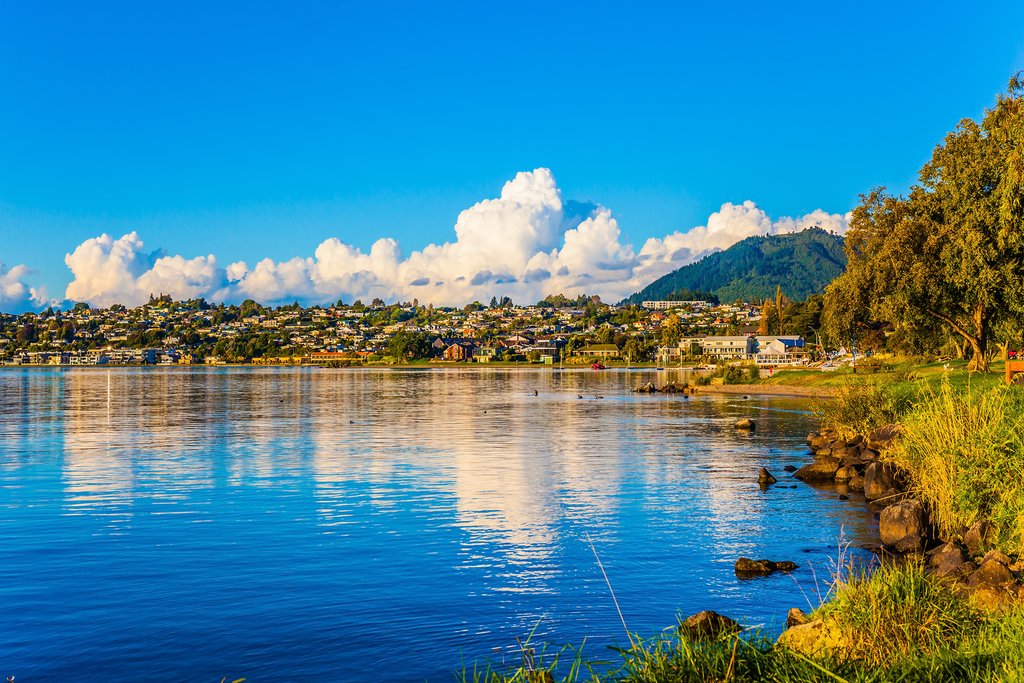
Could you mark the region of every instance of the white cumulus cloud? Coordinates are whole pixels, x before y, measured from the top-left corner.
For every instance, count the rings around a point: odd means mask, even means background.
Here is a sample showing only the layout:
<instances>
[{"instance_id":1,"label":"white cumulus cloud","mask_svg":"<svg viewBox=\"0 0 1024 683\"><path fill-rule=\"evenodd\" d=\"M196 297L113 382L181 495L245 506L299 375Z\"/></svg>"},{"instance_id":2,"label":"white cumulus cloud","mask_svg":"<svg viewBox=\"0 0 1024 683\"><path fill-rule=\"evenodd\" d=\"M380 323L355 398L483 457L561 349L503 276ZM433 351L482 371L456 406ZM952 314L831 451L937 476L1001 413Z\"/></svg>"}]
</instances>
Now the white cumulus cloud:
<instances>
[{"instance_id":1,"label":"white cumulus cloud","mask_svg":"<svg viewBox=\"0 0 1024 683\"><path fill-rule=\"evenodd\" d=\"M311 256L278 261L266 257L251 267L240 261L221 269L213 255L190 258L143 252L143 243L134 232L117 239L105 234L82 242L65 260L75 278L66 291L67 299L105 306L114 303L133 305L146 301L151 293L165 293L177 298L204 297L217 301L239 301L248 297L268 304L297 300L307 303L379 298L389 301L417 299L441 305L458 305L502 295L527 304L551 293L598 294L608 301L622 298L672 270L750 236L794 232L814 225L844 234L849 217L818 210L803 216L773 219L751 201L725 204L708 218L707 224L646 241L639 251L623 242L619 225L608 208L563 199L550 169L519 173L504 185L499 197L481 201L460 213L454 227L454 240L404 255L396 239L380 238L367 253L334 237L324 240Z\"/></svg>"},{"instance_id":2,"label":"white cumulus cloud","mask_svg":"<svg viewBox=\"0 0 1024 683\"><path fill-rule=\"evenodd\" d=\"M17 265L7 268L4 263L0 260L0 310L5 311L20 312L45 306L49 303L45 287L33 287L25 281L32 273L31 269L24 265Z\"/></svg>"},{"instance_id":3,"label":"white cumulus cloud","mask_svg":"<svg viewBox=\"0 0 1024 683\"><path fill-rule=\"evenodd\" d=\"M143 250L144 244L134 231L116 239L106 234L86 240L71 253L65 256L65 262L75 277L64 292L67 299L104 307L117 303L133 306L146 302L151 294L168 294L177 299L187 299L201 296L218 298L229 296L226 273L217 266L216 259L212 254L188 259L181 256L166 256L159 250L146 254Z\"/></svg>"}]
</instances>

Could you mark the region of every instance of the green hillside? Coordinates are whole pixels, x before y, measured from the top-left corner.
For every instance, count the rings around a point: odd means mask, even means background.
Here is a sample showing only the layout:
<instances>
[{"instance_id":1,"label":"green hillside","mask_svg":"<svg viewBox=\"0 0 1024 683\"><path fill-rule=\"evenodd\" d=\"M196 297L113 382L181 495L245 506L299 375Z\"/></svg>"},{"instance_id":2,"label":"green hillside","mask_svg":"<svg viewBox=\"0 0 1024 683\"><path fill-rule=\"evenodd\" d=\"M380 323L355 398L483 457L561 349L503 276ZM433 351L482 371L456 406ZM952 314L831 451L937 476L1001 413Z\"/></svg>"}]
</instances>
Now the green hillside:
<instances>
[{"instance_id":1,"label":"green hillside","mask_svg":"<svg viewBox=\"0 0 1024 683\"><path fill-rule=\"evenodd\" d=\"M715 293L721 301L747 300L752 301L774 296L776 285L781 285L784 294L795 300L805 300L810 294L821 293L825 286L845 270L846 260L843 237L815 227L798 233L746 238L723 251L712 254L697 262L680 268L658 279L639 292L625 299L624 303L638 304L645 300L661 300L675 298L673 294L685 290Z\"/></svg>"}]
</instances>

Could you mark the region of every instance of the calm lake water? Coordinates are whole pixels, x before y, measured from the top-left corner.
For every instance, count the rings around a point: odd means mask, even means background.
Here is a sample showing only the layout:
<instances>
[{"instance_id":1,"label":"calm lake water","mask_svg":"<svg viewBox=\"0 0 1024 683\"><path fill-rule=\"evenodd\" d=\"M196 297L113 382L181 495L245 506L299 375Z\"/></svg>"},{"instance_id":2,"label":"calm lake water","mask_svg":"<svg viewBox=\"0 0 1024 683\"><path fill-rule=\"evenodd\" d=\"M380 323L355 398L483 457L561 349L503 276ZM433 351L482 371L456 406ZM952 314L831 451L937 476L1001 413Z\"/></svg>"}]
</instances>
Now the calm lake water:
<instances>
[{"instance_id":1,"label":"calm lake water","mask_svg":"<svg viewBox=\"0 0 1024 683\"><path fill-rule=\"evenodd\" d=\"M784 398L641 396L628 393L630 385L674 379L674 372L521 371L498 369L388 370L83 368L79 369L3 369L0 377L0 674L19 681L219 681L224 676L260 681L449 681L462 660L516 661L517 639L580 644L590 656L611 659L626 637L588 538L601 558L630 630L650 636L675 623L677 615L709 608L778 631L788 608L818 602L842 532L855 546L873 536L873 522L861 503L792 481L781 468L807 462L804 437L814 426L806 401ZM740 555L798 562L798 572L761 579L738 581L731 567ZM780 485L761 491L755 477L762 464L779 476ZM753 434L734 431L733 421L751 415L759 425Z\"/></svg>"}]
</instances>

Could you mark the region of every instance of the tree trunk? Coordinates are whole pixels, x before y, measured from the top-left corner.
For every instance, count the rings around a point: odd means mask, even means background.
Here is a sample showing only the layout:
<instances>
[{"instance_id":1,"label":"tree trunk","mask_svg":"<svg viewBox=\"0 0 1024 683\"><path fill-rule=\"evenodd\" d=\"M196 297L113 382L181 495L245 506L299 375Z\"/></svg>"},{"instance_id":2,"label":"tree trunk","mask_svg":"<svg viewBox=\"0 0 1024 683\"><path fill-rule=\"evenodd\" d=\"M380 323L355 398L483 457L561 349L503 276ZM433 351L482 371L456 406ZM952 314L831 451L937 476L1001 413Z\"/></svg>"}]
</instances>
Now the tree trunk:
<instances>
[{"instance_id":1,"label":"tree trunk","mask_svg":"<svg viewBox=\"0 0 1024 683\"><path fill-rule=\"evenodd\" d=\"M989 371L989 363L985 348L986 347L984 338L978 339L979 338L968 337L967 340L972 348L973 354L968 366L968 371L983 372Z\"/></svg>"}]
</instances>

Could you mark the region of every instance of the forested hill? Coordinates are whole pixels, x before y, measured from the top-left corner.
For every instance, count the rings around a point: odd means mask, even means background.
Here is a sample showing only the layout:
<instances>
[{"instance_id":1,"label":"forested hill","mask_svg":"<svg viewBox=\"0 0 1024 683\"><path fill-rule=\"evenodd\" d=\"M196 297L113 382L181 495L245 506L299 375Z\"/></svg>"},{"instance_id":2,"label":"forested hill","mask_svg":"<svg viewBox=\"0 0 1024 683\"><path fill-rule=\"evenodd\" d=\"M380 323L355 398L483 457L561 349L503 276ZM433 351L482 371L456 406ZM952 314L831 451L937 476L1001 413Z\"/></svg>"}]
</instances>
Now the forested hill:
<instances>
[{"instance_id":1,"label":"forested hill","mask_svg":"<svg viewBox=\"0 0 1024 683\"><path fill-rule=\"evenodd\" d=\"M673 294L687 291L714 293L723 303L739 299L752 301L773 296L777 285L781 285L783 293L794 300L805 300L810 294L821 293L827 284L844 272L846 264L843 237L815 227L798 233L746 238L723 251L712 254L697 262L680 268L658 279L639 292L625 299L623 303L639 304L643 301L681 298Z\"/></svg>"}]
</instances>

